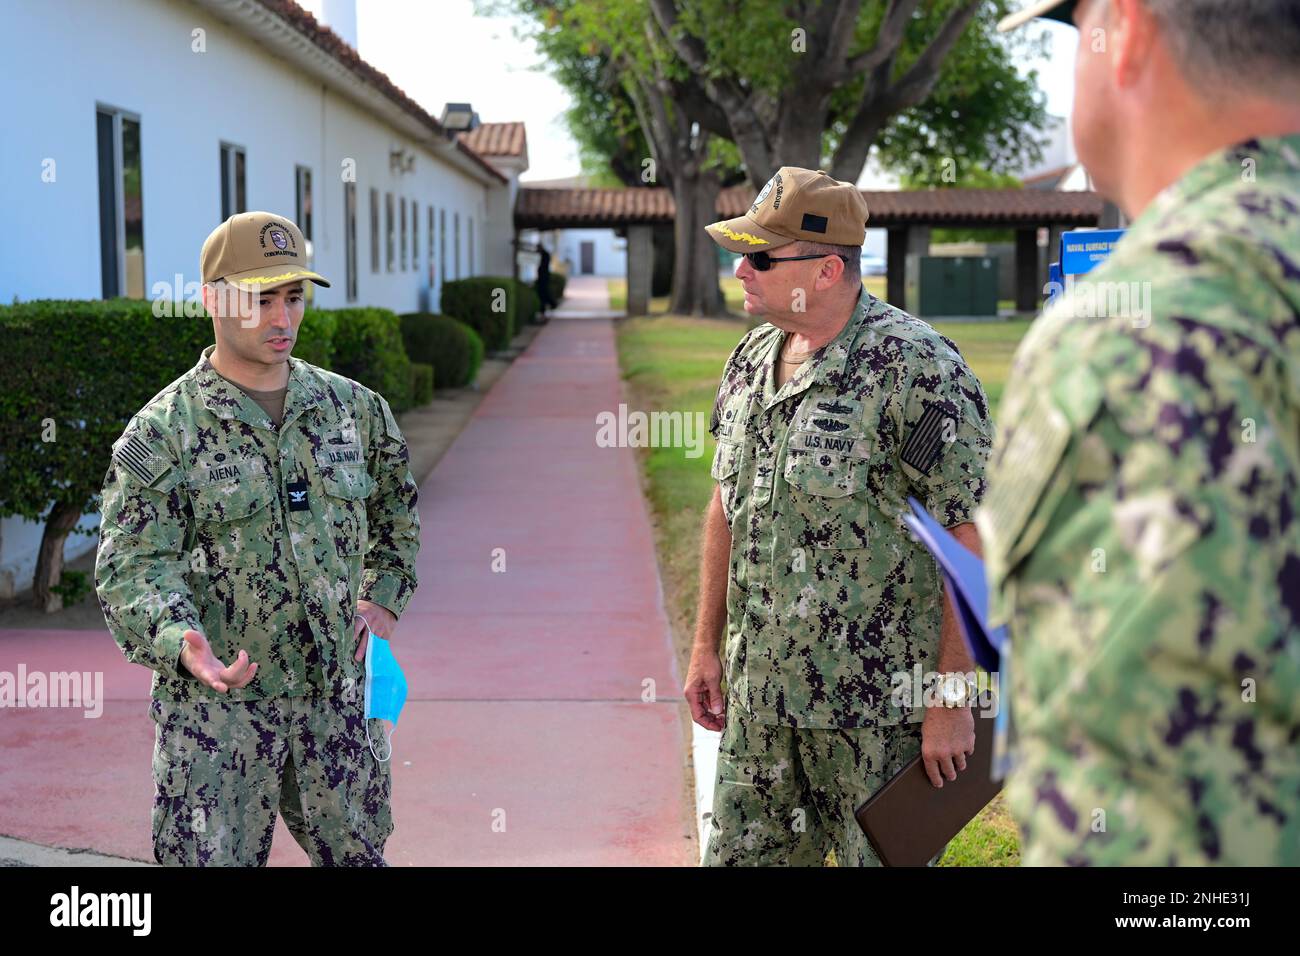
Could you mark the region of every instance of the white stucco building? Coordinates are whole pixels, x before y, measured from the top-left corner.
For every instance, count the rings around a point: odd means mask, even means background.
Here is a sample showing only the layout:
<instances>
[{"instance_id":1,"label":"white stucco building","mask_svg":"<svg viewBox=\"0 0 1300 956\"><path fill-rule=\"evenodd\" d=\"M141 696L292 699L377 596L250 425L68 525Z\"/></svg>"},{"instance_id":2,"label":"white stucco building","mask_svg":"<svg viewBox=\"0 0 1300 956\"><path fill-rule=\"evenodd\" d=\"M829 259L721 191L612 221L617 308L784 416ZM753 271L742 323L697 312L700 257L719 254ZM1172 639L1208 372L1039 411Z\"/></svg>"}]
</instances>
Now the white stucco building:
<instances>
[{"instance_id":1,"label":"white stucco building","mask_svg":"<svg viewBox=\"0 0 1300 956\"><path fill-rule=\"evenodd\" d=\"M444 280L480 274L513 273L513 205L519 170L492 164L433 116L357 55L354 0L318 0L311 4L332 29L290 0L5 0L0 6L0 71L8 94L0 161L0 302L45 298L196 297L202 240L225 218L238 211L266 209L295 219L308 239L315 268L333 282L329 289L307 285L317 307L380 306L400 312L437 308ZM41 527L15 518L0 521L0 598L29 585ZM74 536L65 552L70 558L94 545L94 537Z\"/></svg>"}]
</instances>

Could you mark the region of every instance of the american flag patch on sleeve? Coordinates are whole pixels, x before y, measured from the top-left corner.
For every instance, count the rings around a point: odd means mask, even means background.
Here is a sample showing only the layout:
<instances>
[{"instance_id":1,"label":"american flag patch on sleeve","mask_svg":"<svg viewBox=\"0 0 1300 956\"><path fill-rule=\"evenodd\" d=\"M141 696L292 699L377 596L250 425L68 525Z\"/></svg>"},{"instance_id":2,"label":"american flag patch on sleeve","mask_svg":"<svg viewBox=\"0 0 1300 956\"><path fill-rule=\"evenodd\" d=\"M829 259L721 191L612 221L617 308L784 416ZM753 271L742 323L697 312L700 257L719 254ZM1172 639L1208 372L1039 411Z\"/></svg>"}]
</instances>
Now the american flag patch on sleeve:
<instances>
[{"instance_id":1,"label":"american flag patch on sleeve","mask_svg":"<svg viewBox=\"0 0 1300 956\"><path fill-rule=\"evenodd\" d=\"M119 446L114 455L114 460L137 479L147 485L151 484L161 474L166 470L164 459L153 453L152 449L137 435L132 435Z\"/></svg>"},{"instance_id":2,"label":"american flag patch on sleeve","mask_svg":"<svg viewBox=\"0 0 1300 956\"><path fill-rule=\"evenodd\" d=\"M928 473L937 460L944 441L945 422L955 421L952 416L936 406L930 406L912 430L900 453L900 460L923 473Z\"/></svg>"}]
</instances>

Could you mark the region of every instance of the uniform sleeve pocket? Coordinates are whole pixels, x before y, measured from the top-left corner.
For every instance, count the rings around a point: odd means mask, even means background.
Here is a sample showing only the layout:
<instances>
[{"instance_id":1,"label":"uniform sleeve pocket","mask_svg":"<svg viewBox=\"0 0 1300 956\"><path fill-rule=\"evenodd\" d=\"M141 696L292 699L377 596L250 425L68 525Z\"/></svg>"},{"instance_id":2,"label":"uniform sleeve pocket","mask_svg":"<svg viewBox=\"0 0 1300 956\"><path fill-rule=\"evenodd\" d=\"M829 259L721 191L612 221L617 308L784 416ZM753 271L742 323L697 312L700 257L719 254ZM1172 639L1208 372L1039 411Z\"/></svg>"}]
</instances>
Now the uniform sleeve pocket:
<instances>
[{"instance_id":1,"label":"uniform sleeve pocket","mask_svg":"<svg viewBox=\"0 0 1300 956\"><path fill-rule=\"evenodd\" d=\"M742 452L742 446L737 443L719 440L712 465L711 474L716 481L723 481L733 478L740 468Z\"/></svg>"}]
</instances>

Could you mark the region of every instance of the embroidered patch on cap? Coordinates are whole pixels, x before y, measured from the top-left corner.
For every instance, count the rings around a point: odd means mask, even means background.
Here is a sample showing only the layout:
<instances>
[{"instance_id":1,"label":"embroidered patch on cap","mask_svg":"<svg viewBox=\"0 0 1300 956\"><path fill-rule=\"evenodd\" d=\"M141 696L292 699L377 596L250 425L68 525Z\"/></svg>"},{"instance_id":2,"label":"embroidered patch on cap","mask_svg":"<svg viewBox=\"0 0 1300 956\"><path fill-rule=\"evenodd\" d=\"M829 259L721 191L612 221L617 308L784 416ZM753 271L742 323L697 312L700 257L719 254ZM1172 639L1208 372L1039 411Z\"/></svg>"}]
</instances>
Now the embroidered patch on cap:
<instances>
[{"instance_id":1,"label":"embroidered patch on cap","mask_svg":"<svg viewBox=\"0 0 1300 956\"><path fill-rule=\"evenodd\" d=\"M956 422L953 417L936 406L930 406L913 429L900 452L901 461L923 473L927 474L937 461L944 442L946 422Z\"/></svg>"}]
</instances>

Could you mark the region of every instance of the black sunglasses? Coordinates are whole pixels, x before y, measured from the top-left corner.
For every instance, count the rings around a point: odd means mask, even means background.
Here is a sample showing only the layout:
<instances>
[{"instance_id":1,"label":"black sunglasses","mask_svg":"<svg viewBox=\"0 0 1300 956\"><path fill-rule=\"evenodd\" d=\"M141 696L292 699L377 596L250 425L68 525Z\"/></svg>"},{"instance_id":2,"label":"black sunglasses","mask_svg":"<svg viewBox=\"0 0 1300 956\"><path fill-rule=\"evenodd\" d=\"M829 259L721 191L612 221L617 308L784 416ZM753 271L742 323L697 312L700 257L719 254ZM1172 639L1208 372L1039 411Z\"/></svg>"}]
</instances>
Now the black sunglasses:
<instances>
[{"instance_id":1,"label":"black sunglasses","mask_svg":"<svg viewBox=\"0 0 1300 956\"><path fill-rule=\"evenodd\" d=\"M768 271L775 262L793 261L818 259L833 255L847 262L851 261L849 257L836 254L820 254L782 257L773 257L765 251L744 253L743 257L751 264L756 271L763 272Z\"/></svg>"}]
</instances>

